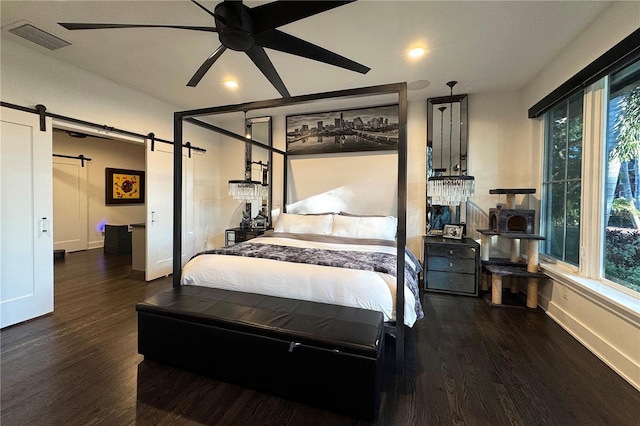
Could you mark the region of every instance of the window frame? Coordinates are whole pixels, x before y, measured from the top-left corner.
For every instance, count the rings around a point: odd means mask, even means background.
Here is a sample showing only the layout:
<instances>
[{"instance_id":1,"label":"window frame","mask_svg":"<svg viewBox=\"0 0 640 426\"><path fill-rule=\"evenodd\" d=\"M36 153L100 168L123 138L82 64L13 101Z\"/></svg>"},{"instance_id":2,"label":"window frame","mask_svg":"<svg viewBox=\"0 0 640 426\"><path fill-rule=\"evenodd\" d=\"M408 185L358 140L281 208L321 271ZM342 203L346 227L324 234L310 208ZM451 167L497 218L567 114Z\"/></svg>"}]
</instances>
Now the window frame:
<instances>
[{"instance_id":1,"label":"window frame","mask_svg":"<svg viewBox=\"0 0 640 426\"><path fill-rule=\"evenodd\" d=\"M581 173L578 180L574 177L570 178L567 175L569 161L568 154L564 164L564 171L562 179L556 180L549 179L550 170L549 157L550 155L548 141L550 141L553 132L552 125L548 122L551 119L550 114L556 107L551 108L543 115L543 125L544 127L543 136L542 174L540 183L541 189L540 230L540 234L545 234L550 220L547 215L548 209L548 195L549 188L555 184L564 184L564 218L563 245L562 249L563 253L563 259L560 259L548 253L548 245L550 242L546 234L542 247L542 251L540 255L550 262L563 264L566 269L578 271L583 260L581 246L583 232L582 219L583 214L584 182L585 171L584 164L585 112L585 97L583 92L582 99L582 112L583 127L582 131L581 168ZM568 190L570 185L578 182L580 186L580 220L579 245L578 266L564 260L567 258L567 210L566 212ZM562 101L558 103L566 107L567 114L567 119L571 103L573 99L579 97L579 92L577 91L568 96ZM569 135L567 131L566 147L569 147Z\"/></svg>"},{"instance_id":2,"label":"window frame","mask_svg":"<svg viewBox=\"0 0 640 426\"><path fill-rule=\"evenodd\" d=\"M640 298L640 293L606 278L604 266L605 256L605 205L606 167L605 160L606 156L607 108L609 100L609 77L605 76L583 90L582 174L580 229L580 249L579 262L577 266L540 252L540 257L543 262L543 269L551 269L557 274L563 274L570 280L583 283L588 280L592 289L595 288L611 297L611 293L598 286L603 285L620 292L635 299ZM545 182L548 170L547 157L548 117L546 113L543 122L543 145L541 186L542 190L541 203L541 234L546 228L546 217L542 215L546 208L546 189ZM545 263L557 266L544 266Z\"/></svg>"}]
</instances>

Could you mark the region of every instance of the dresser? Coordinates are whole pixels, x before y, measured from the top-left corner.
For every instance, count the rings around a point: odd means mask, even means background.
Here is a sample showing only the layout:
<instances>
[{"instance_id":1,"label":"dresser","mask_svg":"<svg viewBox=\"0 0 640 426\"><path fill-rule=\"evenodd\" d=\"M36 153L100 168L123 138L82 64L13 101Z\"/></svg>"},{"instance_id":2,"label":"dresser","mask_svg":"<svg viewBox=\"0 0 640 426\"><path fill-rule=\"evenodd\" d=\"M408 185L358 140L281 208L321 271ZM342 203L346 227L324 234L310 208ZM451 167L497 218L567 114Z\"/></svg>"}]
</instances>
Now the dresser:
<instances>
[{"instance_id":1,"label":"dresser","mask_svg":"<svg viewBox=\"0 0 640 426\"><path fill-rule=\"evenodd\" d=\"M479 280L479 270L480 248L478 243L466 237L460 240L438 237L424 236L424 259L423 257L424 273L424 290L429 291L474 296L478 296Z\"/></svg>"}]
</instances>

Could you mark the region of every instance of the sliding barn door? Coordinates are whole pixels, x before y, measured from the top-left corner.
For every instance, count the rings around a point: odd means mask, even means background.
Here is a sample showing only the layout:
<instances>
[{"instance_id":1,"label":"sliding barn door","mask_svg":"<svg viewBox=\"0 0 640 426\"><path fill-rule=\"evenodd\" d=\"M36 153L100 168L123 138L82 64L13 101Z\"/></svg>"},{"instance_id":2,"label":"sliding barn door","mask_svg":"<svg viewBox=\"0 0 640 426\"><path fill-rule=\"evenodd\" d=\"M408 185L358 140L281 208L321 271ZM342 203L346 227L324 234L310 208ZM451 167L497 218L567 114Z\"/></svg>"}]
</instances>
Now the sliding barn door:
<instances>
[{"instance_id":1,"label":"sliding barn door","mask_svg":"<svg viewBox=\"0 0 640 426\"><path fill-rule=\"evenodd\" d=\"M53 311L53 251L52 206L52 126L50 118L46 120L46 131L41 131L38 115L2 107L0 123L0 310L0 327L6 327Z\"/></svg>"},{"instance_id":2,"label":"sliding barn door","mask_svg":"<svg viewBox=\"0 0 640 426\"><path fill-rule=\"evenodd\" d=\"M148 141L147 146L146 166L147 178L147 208L146 239L147 251L145 279L148 281L172 274L173 270L173 145L155 142L154 151L150 150L151 145ZM182 263L184 264L189 254L189 247L193 245L193 200L192 196L193 190L193 159L188 157L187 151L183 149L183 205L185 209L183 216L183 240Z\"/></svg>"}]
</instances>

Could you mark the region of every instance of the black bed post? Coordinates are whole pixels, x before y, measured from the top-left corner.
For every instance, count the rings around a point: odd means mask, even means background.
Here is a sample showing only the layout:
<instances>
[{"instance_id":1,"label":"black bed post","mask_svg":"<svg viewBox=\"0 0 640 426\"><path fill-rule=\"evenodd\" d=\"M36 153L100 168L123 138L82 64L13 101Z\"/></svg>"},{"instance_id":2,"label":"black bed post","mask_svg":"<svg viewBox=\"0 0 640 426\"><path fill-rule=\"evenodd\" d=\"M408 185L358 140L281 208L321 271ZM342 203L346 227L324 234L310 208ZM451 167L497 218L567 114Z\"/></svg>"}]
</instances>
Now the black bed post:
<instances>
[{"instance_id":1,"label":"black bed post","mask_svg":"<svg viewBox=\"0 0 640 426\"><path fill-rule=\"evenodd\" d=\"M405 332L404 319L405 297L404 298L405 266L406 229L407 179L407 153L408 149L407 140L407 88L406 83L402 83L398 89L399 117L398 178L398 189L397 212L398 227L397 236L397 256L396 317L396 369L398 373L402 373L404 368L405 348Z\"/></svg>"},{"instance_id":2,"label":"black bed post","mask_svg":"<svg viewBox=\"0 0 640 426\"><path fill-rule=\"evenodd\" d=\"M183 115L177 112L174 115L174 157L173 212L173 287L180 287L181 265L182 239L182 194L183 190L182 185L182 151L183 129Z\"/></svg>"}]
</instances>

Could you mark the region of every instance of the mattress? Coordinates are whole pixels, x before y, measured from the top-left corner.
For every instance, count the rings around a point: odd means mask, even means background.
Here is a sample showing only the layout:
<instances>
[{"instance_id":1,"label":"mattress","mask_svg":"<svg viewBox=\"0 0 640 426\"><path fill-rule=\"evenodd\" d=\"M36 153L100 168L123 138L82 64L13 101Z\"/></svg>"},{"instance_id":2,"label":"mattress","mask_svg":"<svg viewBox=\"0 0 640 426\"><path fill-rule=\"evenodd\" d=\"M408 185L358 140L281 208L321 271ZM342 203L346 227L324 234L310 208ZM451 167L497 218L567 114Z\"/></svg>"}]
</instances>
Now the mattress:
<instances>
[{"instance_id":1,"label":"mattress","mask_svg":"<svg viewBox=\"0 0 640 426\"><path fill-rule=\"evenodd\" d=\"M296 299L376 310L382 312L386 321L395 321L396 278L395 267L397 250L394 242L386 241L305 234L269 233L263 236L229 247L200 253L192 258L183 268L181 280L182 285L196 285ZM405 301L404 324L411 327L423 314L420 304L417 277L421 265L407 249L405 272L404 297Z\"/></svg>"}]
</instances>

